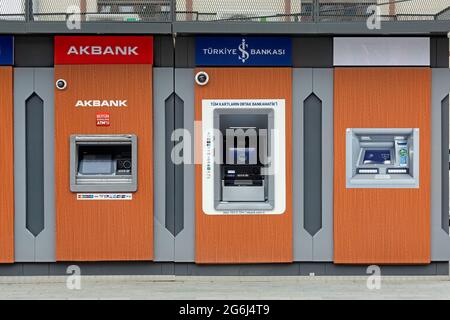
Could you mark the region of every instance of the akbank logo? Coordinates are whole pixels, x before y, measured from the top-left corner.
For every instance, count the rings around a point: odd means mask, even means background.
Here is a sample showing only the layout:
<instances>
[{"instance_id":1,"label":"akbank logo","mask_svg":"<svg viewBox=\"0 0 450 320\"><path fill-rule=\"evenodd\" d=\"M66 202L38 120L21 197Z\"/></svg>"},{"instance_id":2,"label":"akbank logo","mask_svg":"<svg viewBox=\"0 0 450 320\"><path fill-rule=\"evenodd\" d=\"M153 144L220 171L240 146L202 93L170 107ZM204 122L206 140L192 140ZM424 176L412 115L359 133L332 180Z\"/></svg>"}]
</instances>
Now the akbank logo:
<instances>
[{"instance_id":1,"label":"akbank logo","mask_svg":"<svg viewBox=\"0 0 450 320\"><path fill-rule=\"evenodd\" d=\"M291 38L278 37L198 37L196 40L196 62L197 66L292 66Z\"/></svg>"},{"instance_id":2,"label":"akbank logo","mask_svg":"<svg viewBox=\"0 0 450 320\"><path fill-rule=\"evenodd\" d=\"M126 100L77 100L75 107L127 107L128 105L128 101Z\"/></svg>"},{"instance_id":3,"label":"akbank logo","mask_svg":"<svg viewBox=\"0 0 450 320\"><path fill-rule=\"evenodd\" d=\"M246 40L244 39L242 39L242 43L239 45L238 50L241 52L241 56L239 56L239 60L241 60L243 64L244 63L249 59L250 55L248 51L246 49L248 48L248 44L246 44Z\"/></svg>"}]
</instances>

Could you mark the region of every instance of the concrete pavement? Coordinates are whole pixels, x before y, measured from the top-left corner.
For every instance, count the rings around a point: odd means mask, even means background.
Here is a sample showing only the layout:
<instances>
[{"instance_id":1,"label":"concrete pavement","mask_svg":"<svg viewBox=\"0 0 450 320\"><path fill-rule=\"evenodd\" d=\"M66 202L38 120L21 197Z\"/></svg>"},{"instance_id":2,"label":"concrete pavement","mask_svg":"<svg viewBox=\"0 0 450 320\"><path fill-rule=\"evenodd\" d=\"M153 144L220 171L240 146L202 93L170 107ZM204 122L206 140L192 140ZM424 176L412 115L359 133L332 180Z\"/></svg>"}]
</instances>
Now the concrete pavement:
<instances>
[{"instance_id":1,"label":"concrete pavement","mask_svg":"<svg viewBox=\"0 0 450 320\"><path fill-rule=\"evenodd\" d=\"M381 288L372 290L367 288L367 277L205 277L129 276L82 276L80 290L69 290L67 286L67 277L6 277L0 278L0 299L254 299L258 300L267 299L450 299L450 277L385 277L381 279ZM69 285L73 287L74 282L69 280Z\"/></svg>"}]
</instances>

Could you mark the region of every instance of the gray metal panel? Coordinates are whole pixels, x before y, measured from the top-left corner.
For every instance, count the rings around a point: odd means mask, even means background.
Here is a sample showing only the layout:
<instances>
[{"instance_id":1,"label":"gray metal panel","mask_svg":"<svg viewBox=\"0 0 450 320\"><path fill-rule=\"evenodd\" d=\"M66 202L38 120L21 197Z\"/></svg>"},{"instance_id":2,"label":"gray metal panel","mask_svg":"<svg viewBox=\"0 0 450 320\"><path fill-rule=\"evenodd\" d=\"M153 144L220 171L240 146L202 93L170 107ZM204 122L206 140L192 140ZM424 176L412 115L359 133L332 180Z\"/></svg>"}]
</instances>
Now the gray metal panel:
<instances>
[{"instance_id":1,"label":"gray metal panel","mask_svg":"<svg viewBox=\"0 0 450 320\"><path fill-rule=\"evenodd\" d=\"M449 33L448 21L382 21L382 28L372 30L368 28L366 22L340 22L334 23L330 22L318 23L312 23L306 22L298 23L280 22L274 23L246 22L206 22L174 22L172 25L172 32L180 34L185 33L240 33L251 34L255 33L262 34L338 34L353 35L357 34L372 35L399 34L414 35L435 33L443 35Z\"/></svg>"},{"instance_id":2,"label":"gray metal panel","mask_svg":"<svg viewBox=\"0 0 450 320\"><path fill-rule=\"evenodd\" d=\"M304 227L312 237L322 228L322 101L312 92L303 103L304 119L303 126L304 138L303 142L304 154L303 152L304 164L304 187L303 191L304 195Z\"/></svg>"},{"instance_id":3,"label":"gray metal panel","mask_svg":"<svg viewBox=\"0 0 450 320\"><path fill-rule=\"evenodd\" d=\"M450 150L449 135L449 94L447 96L441 103L441 134L442 142L441 157L442 161L441 166L442 173L441 192L442 195L449 195L449 175L450 153L446 146L449 146ZM441 225L443 230L448 234L449 232L449 198L442 196L441 219Z\"/></svg>"},{"instance_id":4,"label":"gray metal panel","mask_svg":"<svg viewBox=\"0 0 450 320\"><path fill-rule=\"evenodd\" d=\"M439 37L431 37L430 49L431 53L431 59L430 66L433 68L449 68L449 40L447 36L441 36Z\"/></svg>"},{"instance_id":5,"label":"gray metal panel","mask_svg":"<svg viewBox=\"0 0 450 320\"><path fill-rule=\"evenodd\" d=\"M15 206L15 260L19 262L55 262L55 239L54 176L54 153L53 149L54 131L53 122L54 118L53 79L53 69L49 68L38 69L28 68L15 68L14 107L14 141L15 145L14 152ZM26 144L25 105L26 99L31 96L35 92L44 102L44 221L44 230L35 238L26 228L26 156Z\"/></svg>"},{"instance_id":6,"label":"gray metal panel","mask_svg":"<svg viewBox=\"0 0 450 320\"><path fill-rule=\"evenodd\" d=\"M332 261L333 259L333 191L333 168L334 164L333 159L334 150L333 143L333 103L334 99L333 95L334 89L334 69L313 69L313 91L322 100L322 193L322 227L313 238L313 261Z\"/></svg>"},{"instance_id":7,"label":"gray metal panel","mask_svg":"<svg viewBox=\"0 0 450 320\"><path fill-rule=\"evenodd\" d=\"M438 38L436 45L436 66L434 67L443 68L448 68L449 66L449 58L447 53L449 52L449 41L448 37L440 37L442 38Z\"/></svg>"},{"instance_id":8,"label":"gray metal panel","mask_svg":"<svg viewBox=\"0 0 450 320\"><path fill-rule=\"evenodd\" d=\"M309 276L313 274L317 276L367 276L368 265L337 265L327 262L313 262L282 264L260 264L238 265L200 265L192 263L152 262L126 262L78 262L77 264L81 269L82 275L88 276L133 275L147 275L172 276L169 280L173 280L173 276L290 276ZM0 265L0 276L12 277L25 276L68 276L67 271L71 263L16 263ZM426 265L390 265L380 266L382 276L449 276L449 262L433 262Z\"/></svg>"},{"instance_id":9,"label":"gray metal panel","mask_svg":"<svg viewBox=\"0 0 450 320\"><path fill-rule=\"evenodd\" d=\"M175 168L174 164L171 160L171 154L174 148L174 143L172 140L172 134L175 129L174 127L175 111L175 93L172 93L165 101L165 119L164 117L165 132L164 136L165 142L164 148L165 158L165 226L175 237L175 207L176 197L174 187L175 189Z\"/></svg>"},{"instance_id":10,"label":"gray metal panel","mask_svg":"<svg viewBox=\"0 0 450 320\"><path fill-rule=\"evenodd\" d=\"M175 69L175 92L184 102L184 127L190 134L190 146L185 145L185 149L191 149L191 160L189 164L185 163L184 168L184 229L175 237L175 262L193 262L195 258L195 171L195 167L193 159L194 155L194 78L194 69ZM189 139L186 136L186 141Z\"/></svg>"},{"instance_id":11,"label":"gray metal panel","mask_svg":"<svg viewBox=\"0 0 450 320\"><path fill-rule=\"evenodd\" d=\"M34 93L34 69L28 69L16 68L14 71L14 193L15 221L14 226L15 250L15 261L20 262L35 262L35 237L26 229L26 139L25 120L26 116L25 109L25 101Z\"/></svg>"},{"instance_id":12,"label":"gray metal panel","mask_svg":"<svg viewBox=\"0 0 450 320\"><path fill-rule=\"evenodd\" d=\"M14 62L16 67L53 67L54 63L54 36L37 36L23 35L21 36L16 36L14 40Z\"/></svg>"},{"instance_id":13,"label":"gray metal panel","mask_svg":"<svg viewBox=\"0 0 450 320\"><path fill-rule=\"evenodd\" d=\"M442 103L449 93L450 89L450 69L432 69L432 104L431 159L431 260L436 261L448 261L450 258L450 236L442 227L442 222L443 210L442 206L443 196L448 200L449 194L442 194L442 179L448 178L442 176L442 148L448 148L448 146L442 144L442 128L441 124L442 110Z\"/></svg>"},{"instance_id":14,"label":"gray metal panel","mask_svg":"<svg viewBox=\"0 0 450 320\"><path fill-rule=\"evenodd\" d=\"M166 161L171 161L166 156L164 150L166 149L165 110L165 102L173 93L173 68L154 68L153 71L153 109L154 121L153 125L154 143L154 214L154 261L174 261L174 237L166 227L166 185L169 181L166 181Z\"/></svg>"},{"instance_id":15,"label":"gray metal panel","mask_svg":"<svg viewBox=\"0 0 450 320\"><path fill-rule=\"evenodd\" d=\"M154 36L154 67L173 67L174 63L174 44L172 36L168 35L169 36Z\"/></svg>"},{"instance_id":16,"label":"gray metal panel","mask_svg":"<svg viewBox=\"0 0 450 320\"><path fill-rule=\"evenodd\" d=\"M191 37L182 36L176 38L175 47L175 66L178 68L195 68L195 37L191 36Z\"/></svg>"},{"instance_id":17,"label":"gray metal panel","mask_svg":"<svg viewBox=\"0 0 450 320\"><path fill-rule=\"evenodd\" d=\"M69 30L65 21L57 22L46 21L32 22L0 21L0 34L84 34L164 34L172 34L172 27L170 22L160 23L157 22L153 23L139 22L135 23L131 22L122 23L112 22L95 22L89 23L83 22L81 29Z\"/></svg>"},{"instance_id":18,"label":"gray metal panel","mask_svg":"<svg viewBox=\"0 0 450 320\"><path fill-rule=\"evenodd\" d=\"M294 215L293 219L294 227L294 261L333 261L333 255L333 133L333 69L294 69L293 99L294 103L293 118L297 125L293 126L293 181ZM322 227L313 237L305 230L303 204L305 183L303 179L304 175L304 139L303 126L304 120L303 103L313 92L322 102L322 209Z\"/></svg>"},{"instance_id":19,"label":"gray metal panel","mask_svg":"<svg viewBox=\"0 0 450 320\"><path fill-rule=\"evenodd\" d=\"M174 192L175 196L174 221L174 233L176 237L184 228L184 163L178 163L174 165L174 175L175 179ZM184 101L174 92L174 130L183 130L184 126ZM184 153L189 151L184 149L180 152L179 156L184 157ZM184 142L185 141L181 140L184 146ZM176 141L175 144L179 144Z\"/></svg>"},{"instance_id":20,"label":"gray metal panel","mask_svg":"<svg viewBox=\"0 0 450 320\"><path fill-rule=\"evenodd\" d=\"M44 129L44 102L35 92L25 101L26 115L26 204L26 228L36 237L44 228L44 214L45 210L44 205Z\"/></svg>"},{"instance_id":21,"label":"gray metal panel","mask_svg":"<svg viewBox=\"0 0 450 320\"><path fill-rule=\"evenodd\" d=\"M304 135L303 126L304 120L303 103L313 91L313 69L308 69L293 69L293 125L293 148L292 152L293 156L293 239L294 261L313 261L313 243L311 235L304 229L304 178L304 145L303 147Z\"/></svg>"},{"instance_id":22,"label":"gray metal panel","mask_svg":"<svg viewBox=\"0 0 450 320\"><path fill-rule=\"evenodd\" d=\"M54 72L52 68L40 68L34 70L34 86L35 90L44 101L44 195L45 217L45 229L36 238L35 244L36 248L36 261L44 262L56 260L56 246L55 242L56 230L55 196L54 155Z\"/></svg>"},{"instance_id":23,"label":"gray metal panel","mask_svg":"<svg viewBox=\"0 0 450 320\"><path fill-rule=\"evenodd\" d=\"M139 22L135 23L101 22L83 23L81 30L68 30L65 22L46 22L0 21L0 34L36 34L40 33L83 34L166 34L176 33L180 34L187 33L234 33L257 34L339 34L352 35L357 34L372 35L399 34L412 35L435 34L446 35L449 29L447 20L424 20L422 21L382 21L382 28L372 30L367 28L366 22L325 22L321 23L305 22L280 22L274 23L246 22L173 22L155 23Z\"/></svg>"},{"instance_id":24,"label":"gray metal panel","mask_svg":"<svg viewBox=\"0 0 450 320\"><path fill-rule=\"evenodd\" d=\"M293 61L293 67L298 68L329 68L333 67L333 37L300 37L292 39Z\"/></svg>"},{"instance_id":25,"label":"gray metal panel","mask_svg":"<svg viewBox=\"0 0 450 320\"><path fill-rule=\"evenodd\" d=\"M174 163L171 155L183 157L184 153L184 149L177 149L179 144L184 144L183 138L173 135L184 128L184 103L181 98L176 95L176 93L172 93L165 101L165 155L166 159L165 163L166 181L165 190L166 210L166 219L165 224L167 229L175 236L184 228L184 167L184 163Z\"/></svg>"}]
</instances>

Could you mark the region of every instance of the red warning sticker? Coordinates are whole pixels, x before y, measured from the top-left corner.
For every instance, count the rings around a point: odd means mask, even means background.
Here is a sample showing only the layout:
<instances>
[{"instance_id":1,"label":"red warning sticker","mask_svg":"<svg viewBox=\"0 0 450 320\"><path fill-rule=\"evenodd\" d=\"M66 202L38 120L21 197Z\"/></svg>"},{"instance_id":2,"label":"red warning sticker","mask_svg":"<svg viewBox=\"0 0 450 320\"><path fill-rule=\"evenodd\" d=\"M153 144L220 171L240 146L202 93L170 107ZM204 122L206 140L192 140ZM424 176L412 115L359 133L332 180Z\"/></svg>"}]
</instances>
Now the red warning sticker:
<instances>
[{"instance_id":1,"label":"red warning sticker","mask_svg":"<svg viewBox=\"0 0 450 320\"><path fill-rule=\"evenodd\" d=\"M108 112L97 112L96 115L96 125L99 126L110 126L110 113Z\"/></svg>"}]
</instances>

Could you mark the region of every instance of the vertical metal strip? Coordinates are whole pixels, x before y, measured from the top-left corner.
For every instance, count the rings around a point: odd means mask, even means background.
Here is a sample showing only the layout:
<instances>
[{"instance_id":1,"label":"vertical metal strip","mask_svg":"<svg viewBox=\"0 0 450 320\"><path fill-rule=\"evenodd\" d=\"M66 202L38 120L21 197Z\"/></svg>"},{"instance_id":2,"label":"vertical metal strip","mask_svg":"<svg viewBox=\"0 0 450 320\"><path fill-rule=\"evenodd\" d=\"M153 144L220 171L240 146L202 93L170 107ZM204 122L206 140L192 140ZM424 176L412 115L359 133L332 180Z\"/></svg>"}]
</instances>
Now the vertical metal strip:
<instances>
[{"instance_id":1,"label":"vertical metal strip","mask_svg":"<svg viewBox=\"0 0 450 320\"><path fill-rule=\"evenodd\" d=\"M441 124L442 154L442 178L441 182L442 202L442 229L447 233L449 233L449 168L449 126L449 95L441 102Z\"/></svg>"},{"instance_id":2,"label":"vertical metal strip","mask_svg":"<svg viewBox=\"0 0 450 320\"><path fill-rule=\"evenodd\" d=\"M322 102L313 92L304 102L304 190L304 227L312 237L322 228Z\"/></svg>"},{"instance_id":3,"label":"vertical metal strip","mask_svg":"<svg viewBox=\"0 0 450 320\"><path fill-rule=\"evenodd\" d=\"M166 182L165 189L166 189L165 196L166 209L165 216L165 226L173 235L175 231L175 167L173 162L171 161L172 157L172 151L174 146L174 142L172 140L172 134L174 130L175 123L174 118L175 107L174 95L173 93L165 102L165 162Z\"/></svg>"},{"instance_id":4,"label":"vertical metal strip","mask_svg":"<svg viewBox=\"0 0 450 320\"><path fill-rule=\"evenodd\" d=\"M175 223L174 234L175 236L184 229L184 162L180 163L174 165L174 188L175 202L174 215ZM174 97L174 130L180 130L184 128L184 102L179 96L175 94ZM180 141L174 143L184 143L185 136ZM184 157L183 148L179 156Z\"/></svg>"},{"instance_id":5,"label":"vertical metal strip","mask_svg":"<svg viewBox=\"0 0 450 320\"><path fill-rule=\"evenodd\" d=\"M25 102L26 112L26 227L35 237L44 230L45 225L44 196L44 156L43 152L44 148L44 119L43 110L44 104L42 99L34 92Z\"/></svg>"}]
</instances>

